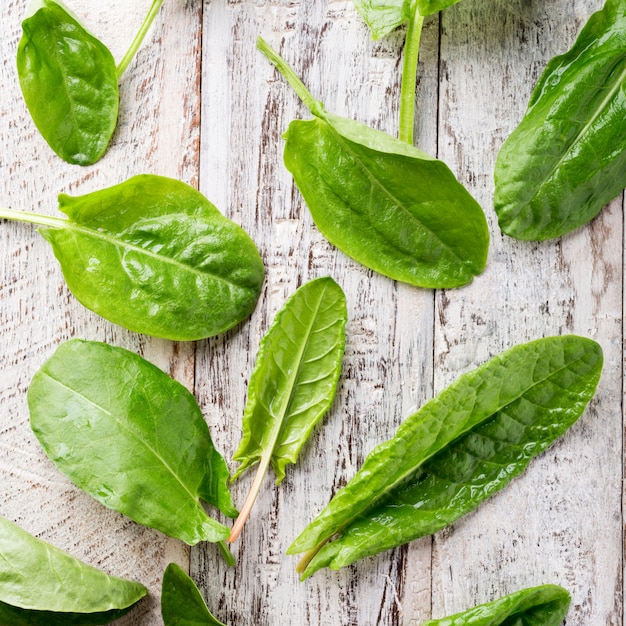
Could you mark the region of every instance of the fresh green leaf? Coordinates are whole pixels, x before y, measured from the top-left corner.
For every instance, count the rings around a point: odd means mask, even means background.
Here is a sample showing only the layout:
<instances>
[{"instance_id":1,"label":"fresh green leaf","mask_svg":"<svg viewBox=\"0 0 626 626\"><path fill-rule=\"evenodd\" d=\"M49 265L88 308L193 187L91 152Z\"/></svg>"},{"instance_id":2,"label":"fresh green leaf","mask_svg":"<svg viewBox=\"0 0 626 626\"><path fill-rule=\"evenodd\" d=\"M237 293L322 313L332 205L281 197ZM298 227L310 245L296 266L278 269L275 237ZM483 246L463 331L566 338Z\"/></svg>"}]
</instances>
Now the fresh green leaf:
<instances>
[{"instance_id":1,"label":"fresh green leaf","mask_svg":"<svg viewBox=\"0 0 626 626\"><path fill-rule=\"evenodd\" d=\"M233 478L239 476L250 467L259 463L259 468L249 496L231 533L229 541L235 540L245 522L270 463L277 476L277 485L284 478L286 465L295 463L302 447L309 437L313 429L330 407L334 398L344 352L347 315L345 294L332 278L326 277L308 282L297 290L276 316L273 323L261 342L258 357L249 383L248 396L243 418L243 436L233 460L242 462Z\"/></svg>"},{"instance_id":2,"label":"fresh green leaf","mask_svg":"<svg viewBox=\"0 0 626 626\"><path fill-rule=\"evenodd\" d=\"M203 598L193 580L174 562L167 566L163 579L161 602L161 607L164 626L224 626L224 624L215 618L208 609Z\"/></svg>"},{"instance_id":3,"label":"fresh green leaf","mask_svg":"<svg viewBox=\"0 0 626 626\"><path fill-rule=\"evenodd\" d=\"M520 124L505 142L498 155L495 171L495 208L502 232L519 239L542 240L560 236L588 222L599 213L603 206L619 194L626 184L626 25L626 3L622 0L607 0L603 9L592 15L569 52L550 61L533 91L527 111Z\"/></svg>"},{"instance_id":4,"label":"fresh green leaf","mask_svg":"<svg viewBox=\"0 0 626 626\"><path fill-rule=\"evenodd\" d=\"M141 584L108 575L72 557L58 549L32 536L4 518L0 517L0 626L65 626L83 624L107 624L130 610L135 603L147 593L147 589Z\"/></svg>"},{"instance_id":5,"label":"fresh green leaf","mask_svg":"<svg viewBox=\"0 0 626 626\"><path fill-rule=\"evenodd\" d=\"M228 529L207 515L198 498L216 506L229 517L237 516L227 485L228 471L225 461L214 448L207 425L193 396L179 383L139 356L124 349L96 342L73 340L62 345L34 376L28 391L31 426L51 461L78 486L106 506L122 513L139 523L156 529L193 545L202 540L218 542L228 536Z\"/></svg>"},{"instance_id":6,"label":"fresh green leaf","mask_svg":"<svg viewBox=\"0 0 626 626\"><path fill-rule=\"evenodd\" d=\"M569 592L560 586L552 585L545 585L536 587L524 589L503 597L495 601L477 606L469 610L447 617L424 622L421 626L559 626L563 621L567 613L571 600Z\"/></svg>"},{"instance_id":7,"label":"fresh green leaf","mask_svg":"<svg viewBox=\"0 0 626 626\"><path fill-rule=\"evenodd\" d=\"M54 152L69 163L87 165L100 159L106 150L117 123L119 94L115 61L109 50L86 30L61 4L50 0L41 0L41 7L22 23L23 34L18 47L17 66L20 85L28 109L37 127Z\"/></svg>"},{"instance_id":8,"label":"fresh green leaf","mask_svg":"<svg viewBox=\"0 0 626 626\"><path fill-rule=\"evenodd\" d=\"M374 449L354 477L292 544L287 553L293 554L308 551L301 564L305 578L324 566L337 569L355 561L439 530L473 509L523 471L531 459L543 451L578 419L594 392L602 369L602 350L595 341L575 336L542 339L512 348L463 376L405 420L393 438Z\"/></svg>"},{"instance_id":9,"label":"fresh green leaf","mask_svg":"<svg viewBox=\"0 0 626 626\"><path fill-rule=\"evenodd\" d=\"M316 102L290 68L262 39L257 46L289 81L315 118L308 121L293 121L286 132L285 163L307 203L318 228L331 243L362 264L389 277L421 287L444 288L460 286L469 282L485 268L489 238L486 219L479 205L456 179L445 164L388 135L357 122L327 113L320 102Z\"/></svg>"},{"instance_id":10,"label":"fresh green leaf","mask_svg":"<svg viewBox=\"0 0 626 626\"><path fill-rule=\"evenodd\" d=\"M71 291L83 305L109 320L133 331L174 340L193 340L216 335L232 327L250 315L259 296L264 274L263 263L253 242L241 228L223 216L202 194L180 181L152 175L141 175L109 188L77 197L59 195L59 207L70 220L0 209L0 218L34 222L46 227L40 232L52 246Z\"/></svg>"}]
</instances>

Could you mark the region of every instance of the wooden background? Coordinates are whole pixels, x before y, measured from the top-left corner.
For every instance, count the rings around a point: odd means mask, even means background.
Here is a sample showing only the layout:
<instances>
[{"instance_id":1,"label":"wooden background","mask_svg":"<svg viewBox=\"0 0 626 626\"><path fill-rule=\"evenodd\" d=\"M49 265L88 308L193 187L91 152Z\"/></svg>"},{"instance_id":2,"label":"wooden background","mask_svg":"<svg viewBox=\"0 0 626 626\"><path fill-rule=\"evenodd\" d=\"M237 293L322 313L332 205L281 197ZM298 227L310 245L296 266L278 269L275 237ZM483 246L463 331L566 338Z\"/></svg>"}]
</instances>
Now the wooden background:
<instances>
[{"instance_id":1,"label":"wooden background","mask_svg":"<svg viewBox=\"0 0 626 626\"><path fill-rule=\"evenodd\" d=\"M445 161L484 207L492 237L487 270L468 287L446 291L419 290L374 274L337 251L321 237L282 162L282 133L291 119L309 116L287 85L254 47L259 33L284 55L328 110L396 134L403 31L375 43L348 0L167 0L137 57L121 80L120 123L106 157L85 169L60 162L40 137L24 107L15 72L15 57L26 0L1 0L0 204L55 215L57 193L86 193L143 172L172 176L195 185L226 215L244 227L258 245L267 268L265 285L252 318L224 336L194 343L173 343L128 333L86 310L69 294L51 249L30 225L0 223L0 513L34 534L108 572L142 581L152 592L120 625L160 625L159 593L163 568L173 560L190 569L216 616L229 625L416 625L533 584L558 583L569 589L573 598L567 626L623 625L623 439L623 198L616 199L590 224L561 239L537 244L502 237L493 212L493 165L500 145L521 118L534 82L550 57L567 49L601 0L466 0L426 20L418 74L416 144ZM32 375L62 341L75 337L106 341L141 353L191 389L199 401L218 446L229 462L238 443L247 385L260 338L287 297L305 280L331 274L346 291L349 314L347 349L336 403L278 489L268 477L241 539L234 545L238 568L226 569L214 545L189 548L108 510L75 488L47 459L29 428L25 393ZM284 550L307 523L354 473L372 447L393 435L402 418L464 372L510 346L539 337L575 332L601 342L606 363L597 396L579 422L509 487L444 531L336 572L323 571L301 584L295 573L296 557L285 557ZM68 5L120 60L151 0L66 0ZM240 506L253 476L247 473L233 489Z\"/></svg>"}]
</instances>

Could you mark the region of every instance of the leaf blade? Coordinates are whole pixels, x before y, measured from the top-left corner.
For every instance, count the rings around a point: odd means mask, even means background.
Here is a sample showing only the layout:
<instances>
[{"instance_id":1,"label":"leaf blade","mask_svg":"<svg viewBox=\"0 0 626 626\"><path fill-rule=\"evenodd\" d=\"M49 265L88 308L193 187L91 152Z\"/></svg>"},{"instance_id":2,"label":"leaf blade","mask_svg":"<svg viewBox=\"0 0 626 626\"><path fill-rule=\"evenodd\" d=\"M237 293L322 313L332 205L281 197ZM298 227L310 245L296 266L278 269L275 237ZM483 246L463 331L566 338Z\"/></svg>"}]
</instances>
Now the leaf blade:
<instances>
[{"instance_id":1,"label":"leaf blade","mask_svg":"<svg viewBox=\"0 0 626 626\"><path fill-rule=\"evenodd\" d=\"M203 598L193 580L175 563L170 563L165 570L162 585L161 608L164 626L226 626L210 613Z\"/></svg>"},{"instance_id":2,"label":"leaf blade","mask_svg":"<svg viewBox=\"0 0 626 626\"><path fill-rule=\"evenodd\" d=\"M70 290L83 305L109 320L133 331L174 340L194 340L222 333L248 317L256 304L264 277L264 266L256 247L245 231L222 215L202 194L180 181L153 175L141 175L109 188L77 197L59 196L60 209L70 217L62 228L46 228L40 232L52 246Z\"/></svg>"},{"instance_id":3,"label":"leaf blade","mask_svg":"<svg viewBox=\"0 0 626 626\"><path fill-rule=\"evenodd\" d=\"M443 163L404 143L355 121L325 114L325 118L292 122L286 134L284 160L307 204L317 227L331 243L362 264L391 278L421 287L434 288L457 287L468 283L485 268L489 238L486 220L481 208Z\"/></svg>"},{"instance_id":4,"label":"leaf blade","mask_svg":"<svg viewBox=\"0 0 626 626\"><path fill-rule=\"evenodd\" d=\"M587 223L611 200L622 191L626 177L626 142L624 128L626 105L623 96L626 85L626 9L618 2L607 0L603 9L593 14L568 52L550 61L534 89L524 118L502 146L496 161L494 205L502 232L519 239L540 240L558 237Z\"/></svg>"},{"instance_id":5,"label":"leaf blade","mask_svg":"<svg viewBox=\"0 0 626 626\"><path fill-rule=\"evenodd\" d=\"M421 626L460 626L464 625L481 626L498 626L502 624L540 624L544 626L559 626L563 621L568 611L571 600L569 592L565 589L556 585L544 585L536 587L523 589L488 603L482 604L466 611L443 618L425 621Z\"/></svg>"},{"instance_id":6,"label":"leaf blade","mask_svg":"<svg viewBox=\"0 0 626 626\"><path fill-rule=\"evenodd\" d=\"M284 477L286 464L295 463L301 449L315 426L330 407L335 394L345 343L345 328L347 317L345 297L340 287L330 277L312 280L295 292L276 316L270 328L262 340L248 390L248 399L244 410L242 439L233 459L242 463L234 475L233 480L271 451L271 463L277 475L277 485Z\"/></svg>"},{"instance_id":7,"label":"leaf blade","mask_svg":"<svg viewBox=\"0 0 626 626\"><path fill-rule=\"evenodd\" d=\"M305 578L324 566L339 568L360 558L439 530L473 508L524 470L530 460L549 445L578 418L593 395L602 368L602 351L592 340L571 336L549 338L514 347L461 377L402 423L395 437L374 449L355 476L293 543L287 553L312 551L312 558L305 572ZM466 466L459 459L472 437L486 433L496 441L502 454L490 475L487 465L493 461L486 452L485 462ZM505 424L508 413L528 424L528 431L517 432ZM467 474L463 480L445 482L445 468L458 467ZM535 398L547 404L545 411L532 406ZM507 448L506 436L520 439ZM477 493L473 481L483 490ZM327 543L338 532L339 538ZM441 481L436 472L444 473Z\"/></svg>"},{"instance_id":8,"label":"leaf blade","mask_svg":"<svg viewBox=\"0 0 626 626\"><path fill-rule=\"evenodd\" d=\"M199 497L231 516L236 515L227 486L228 470L222 457L214 448L205 422L194 398L184 387L137 355L126 350L95 342L72 340L62 345L34 376L27 394L31 417L31 427L50 458L76 485L106 506L122 513L141 524L152 527L192 545L202 540L219 541L228 537L228 529L208 516L199 502Z\"/></svg>"},{"instance_id":9,"label":"leaf blade","mask_svg":"<svg viewBox=\"0 0 626 626\"><path fill-rule=\"evenodd\" d=\"M117 123L119 97L115 62L108 48L84 29L82 25L59 4L50 0L42 0L42 7L22 22L23 31L17 54L17 65L20 84L28 109L39 131L55 153L68 163L83 165L93 164L100 159L106 150Z\"/></svg>"},{"instance_id":10,"label":"leaf blade","mask_svg":"<svg viewBox=\"0 0 626 626\"><path fill-rule=\"evenodd\" d=\"M411 10L412 0L354 0L355 7L362 17L372 32L373 39L378 39L387 35L409 19L411 14Z\"/></svg>"},{"instance_id":11,"label":"leaf blade","mask_svg":"<svg viewBox=\"0 0 626 626\"><path fill-rule=\"evenodd\" d=\"M4 518L0 517L0 621L13 626L21 624L87 624L104 624L121 615L128 610L147 593L147 589L139 583L111 576L76 559L56 548L32 536Z\"/></svg>"}]
</instances>

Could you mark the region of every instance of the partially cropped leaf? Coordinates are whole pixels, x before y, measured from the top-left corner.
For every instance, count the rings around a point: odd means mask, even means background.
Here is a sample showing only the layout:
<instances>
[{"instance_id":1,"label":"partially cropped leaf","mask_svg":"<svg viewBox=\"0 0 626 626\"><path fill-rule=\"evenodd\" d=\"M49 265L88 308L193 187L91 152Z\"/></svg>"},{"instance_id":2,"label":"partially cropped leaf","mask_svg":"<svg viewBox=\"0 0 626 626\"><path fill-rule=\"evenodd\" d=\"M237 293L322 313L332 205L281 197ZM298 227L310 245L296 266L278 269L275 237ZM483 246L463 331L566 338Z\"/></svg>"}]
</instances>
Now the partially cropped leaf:
<instances>
[{"instance_id":1,"label":"partially cropped leaf","mask_svg":"<svg viewBox=\"0 0 626 626\"><path fill-rule=\"evenodd\" d=\"M595 341L575 336L542 339L512 348L463 376L405 420L393 438L374 449L354 477L292 544L288 553L308 552L303 561L304 578L323 567L337 569L355 561L439 530L473 509L523 471L531 459L543 451L576 421L593 395L602 370L602 350Z\"/></svg>"},{"instance_id":2,"label":"partially cropped leaf","mask_svg":"<svg viewBox=\"0 0 626 626\"><path fill-rule=\"evenodd\" d=\"M369 27L375 39L379 39L390 33L410 18L412 4L414 0L354 0L355 7L361 15Z\"/></svg>"},{"instance_id":3,"label":"partially cropped leaf","mask_svg":"<svg viewBox=\"0 0 626 626\"><path fill-rule=\"evenodd\" d=\"M298 289L279 312L263 339L249 385L247 403L244 411L242 440L233 458L241 463L233 478L259 462L258 478L255 482L256 490L270 463L276 474L278 484L284 478L286 465L296 462L299 453L315 426L330 407L334 398L344 351L347 313L344 293L332 278L326 277L310 281ZM231 534L231 541L236 537L258 492L253 489Z\"/></svg>"},{"instance_id":4,"label":"partially cropped leaf","mask_svg":"<svg viewBox=\"0 0 626 626\"><path fill-rule=\"evenodd\" d=\"M141 584L108 575L72 557L58 549L32 536L4 518L0 517L0 626L58 626L107 624L130 610L135 603L147 593L147 589Z\"/></svg>"},{"instance_id":5,"label":"partially cropped leaf","mask_svg":"<svg viewBox=\"0 0 626 626\"><path fill-rule=\"evenodd\" d=\"M466 285L485 268L489 238L486 220L481 208L444 163L397 139L357 122L330 114L313 98L288 66L260 39L259 48L279 69L298 93L315 117L308 121L293 121L287 130L284 160L307 204L318 228L331 243L362 264L391 278L421 287L444 288Z\"/></svg>"},{"instance_id":6,"label":"partially cropped leaf","mask_svg":"<svg viewBox=\"0 0 626 626\"><path fill-rule=\"evenodd\" d=\"M34 376L28 391L32 428L49 457L75 484L106 506L122 513L141 524L152 527L192 545L200 541L219 541L228 537L228 529L207 515L199 499L214 505L231 518L236 514L227 485L228 470L223 458L214 448L207 425L193 396L179 383L139 356L124 349L96 342L73 340L62 345Z\"/></svg>"},{"instance_id":7,"label":"partially cropped leaf","mask_svg":"<svg viewBox=\"0 0 626 626\"><path fill-rule=\"evenodd\" d=\"M446 8L455 4L461 0L416 0L419 13L424 16L430 15L438 12Z\"/></svg>"},{"instance_id":8,"label":"partially cropped leaf","mask_svg":"<svg viewBox=\"0 0 626 626\"><path fill-rule=\"evenodd\" d=\"M558 626L563 623L571 601L569 591L557 585L544 585L518 591L489 603L483 604L463 612L443 618L425 621L421 626Z\"/></svg>"},{"instance_id":9,"label":"partially cropped leaf","mask_svg":"<svg viewBox=\"0 0 626 626\"><path fill-rule=\"evenodd\" d=\"M215 618L209 611L203 598L193 580L175 563L171 563L167 567L163 578L161 602L161 607L164 626L224 626L224 624Z\"/></svg>"},{"instance_id":10,"label":"partially cropped leaf","mask_svg":"<svg viewBox=\"0 0 626 626\"><path fill-rule=\"evenodd\" d=\"M40 7L22 23L23 34L18 47L17 66L21 89L29 111L37 127L54 152L69 163L87 165L96 162L104 153L116 126L118 111L118 81L115 62L108 48L86 30L60 3L49 0L40 0Z\"/></svg>"},{"instance_id":11,"label":"partially cropped leaf","mask_svg":"<svg viewBox=\"0 0 626 626\"><path fill-rule=\"evenodd\" d=\"M109 320L133 331L175 340L192 340L213 336L232 327L250 315L259 295L264 275L263 263L252 240L241 228L226 218L199 192L180 181L153 175L141 175L109 188L76 197L59 195L59 208L68 216L68 220L9 210L0 210L0 217L34 222L46 227L40 232L52 246L71 291L82 304Z\"/></svg>"},{"instance_id":12,"label":"partially cropped leaf","mask_svg":"<svg viewBox=\"0 0 626 626\"><path fill-rule=\"evenodd\" d=\"M550 61L534 90L526 113L520 124L505 142L497 158L495 173L495 209L503 232L518 239L541 240L560 236L588 222L599 213L603 206L619 194L626 184L626 1L622 0L607 0L603 9L592 15L569 52Z\"/></svg>"}]
</instances>

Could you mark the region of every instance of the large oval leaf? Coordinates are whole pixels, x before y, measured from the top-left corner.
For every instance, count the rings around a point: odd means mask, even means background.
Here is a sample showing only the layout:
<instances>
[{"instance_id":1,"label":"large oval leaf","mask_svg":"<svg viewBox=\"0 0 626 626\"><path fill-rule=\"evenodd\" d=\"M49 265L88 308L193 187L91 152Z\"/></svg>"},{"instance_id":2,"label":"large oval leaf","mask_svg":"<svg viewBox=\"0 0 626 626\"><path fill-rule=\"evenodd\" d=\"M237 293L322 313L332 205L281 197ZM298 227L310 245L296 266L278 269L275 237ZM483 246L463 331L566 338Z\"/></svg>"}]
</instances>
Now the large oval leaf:
<instances>
[{"instance_id":1,"label":"large oval leaf","mask_svg":"<svg viewBox=\"0 0 626 626\"><path fill-rule=\"evenodd\" d=\"M562 624L568 611L571 599L568 590L556 585L544 585L518 591L498 599L492 602L480 605L463 612L443 618L425 621L421 626L558 626Z\"/></svg>"},{"instance_id":2,"label":"large oval leaf","mask_svg":"<svg viewBox=\"0 0 626 626\"><path fill-rule=\"evenodd\" d=\"M422 287L439 288L457 287L469 282L485 268L489 239L486 220L481 208L444 163L399 140L358 122L325 113L309 121L292 121L287 132L284 159L311 212L314 222L327 239L341 250L364 265L394 279Z\"/></svg>"},{"instance_id":3,"label":"large oval leaf","mask_svg":"<svg viewBox=\"0 0 626 626\"><path fill-rule=\"evenodd\" d=\"M164 626L225 626L218 620L210 613L202 596L194 582L177 564L171 562L165 570L162 586L161 608Z\"/></svg>"},{"instance_id":4,"label":"large oval leaf","mask_svg":"<svg viewBox=\"0 0 626 626\"><path fill-rule=\"evenodd\" d=\"M180 181L153 175L140 175L115 186L78 197L59 195L60 208L70 219L66 220L0 208L0 217L37 223L46 227L40 232L52 246L70 289L81 303L107 319L133 331L174 340L193 340L216 335L232 327L250 315L258 299L264 276L263 263L253 242L241 228L223 216L202 194Z\"/></svg>"},{"instance_id":5,"label":"large oval leaf","mask_svg":"<svg viewBox=\"0 0 626 626\"><path fill-rule=\"evenodd\" d=\"M507 234L518 239L541 240L560 236L588 222L625 187L626 180L626 4L622 0L607 0L603 10L593 14L570 51L550 61L534 90L526 113L520 124L502 146L496 162L494 203L501 229Z\"/></svg>"},{"instance_id":6,"label":"large oval leaf","mask_svg":"<svg viewBox=\"0 0 626 626\"><path fill-rule=\"evenodd\" d=\"M32 536L0 516L0 624L4 626L59 626L79 624L107 624L128 611L141 598L148 592L142 584L108 575L72 557L58 549Z\"/></svg>"},{"instance_id":7,"label":"large oval leaf","mask_svg":"<svg viewBox=\"0 0 626 626\"><path fill-rule=\"evenodd\" d=\"M518 346L492 359L474 371L466 374L404 421L393 438L374 449L354 477L292 544L288 553L310 552L303 561L305 578L324 566L337 569L363 557L377 553L439 530L473 509L523 471L532 458L544 450L576 421L593 395L602 369L602 350L593 340L573 336L542 339Z\"/></svg>"},{"instance_id":8,"label":"large oval leaf","mask_svg":"<svg viewBox=\"0 0 626 626\"><path fill-rule=\"evenodd\" d=\"M21 89L28 109L37 127L54 152L69 163L87 165L96 162L105 152L117 122L118 106L118 82L115 62L109 50L58 3L51 0L39 0L40 7L22 23L23 34L18 47L17 66Z\"/></svg>"},{"instance_id":9,"label":"large oval leaf","mask_svg":"<svg viewBox=\"0 0 626 626\"><path fill-rule=\"evenodd\" d=\"M73 340L62 345L34 376L28 391L32 428L49 457L75 484L106 506L122 513L141 524L152 527L192 545L202 540L219 541L228 537L228 529L207 515L199 499L215 505L232 518L236 515L227 486L228 470L223 458L214 448L207 425L193 396L179 383L139 356L124 349L96 342Z\"/></svg>"}]
</instances>

